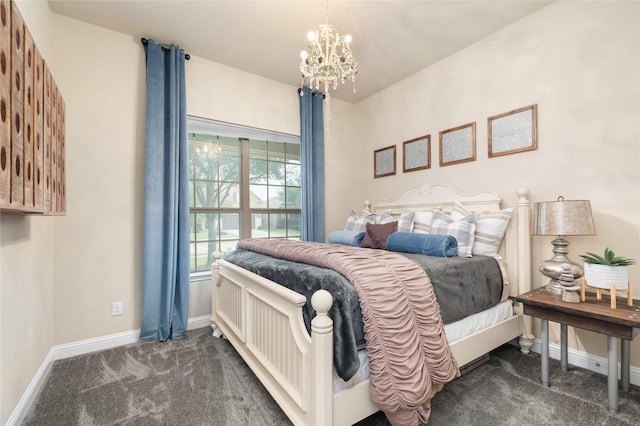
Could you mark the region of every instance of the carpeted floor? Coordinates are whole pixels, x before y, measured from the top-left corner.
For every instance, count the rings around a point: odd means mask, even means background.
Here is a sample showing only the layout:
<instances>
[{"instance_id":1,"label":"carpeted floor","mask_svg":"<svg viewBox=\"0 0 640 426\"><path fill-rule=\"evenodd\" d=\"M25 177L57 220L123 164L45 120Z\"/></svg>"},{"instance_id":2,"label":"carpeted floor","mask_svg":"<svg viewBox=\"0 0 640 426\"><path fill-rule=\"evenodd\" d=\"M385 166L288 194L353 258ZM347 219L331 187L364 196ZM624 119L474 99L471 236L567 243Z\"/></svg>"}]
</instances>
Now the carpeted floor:
<instances>
[{"instance_id":1,"label":"carpeted floor","mask_svg":"<svg viewBox=\"0 0 640 426\"><path fill-rule=\"evenodd\" d=\"M262 425L285 425L291 423L226 340L212 338L209 327L190 331L185 339L160 343L139 343L58 361L54 363L39 395L25 418L24 425ZM568 372L562 372L557 361L551 361L551 388L540 386L540 359L538 354L523 355L513 346L505 345L492 353L489 361L449 384L434 398L430 425L637 425L640 418L640 388L633 386L629 392L620 392L619 413L614 416L607 414L607 377L572 366ZM378 413L358 423L359 426L389 425L383 414Z\"/></svg>"}]
</instances>

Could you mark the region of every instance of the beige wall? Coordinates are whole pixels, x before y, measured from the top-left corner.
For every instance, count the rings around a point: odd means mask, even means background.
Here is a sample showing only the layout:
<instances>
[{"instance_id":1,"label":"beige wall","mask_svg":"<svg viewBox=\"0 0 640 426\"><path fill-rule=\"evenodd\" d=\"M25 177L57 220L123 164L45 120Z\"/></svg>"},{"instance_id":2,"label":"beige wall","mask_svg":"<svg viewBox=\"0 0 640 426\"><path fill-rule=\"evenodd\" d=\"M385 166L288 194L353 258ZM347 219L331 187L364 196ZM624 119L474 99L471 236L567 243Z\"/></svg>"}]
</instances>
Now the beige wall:
<instances>
[{"instance_id":1,"label":"beige wall","mask_svg":"<svg viewBox=\"0 0 640 426\"><path fill-rule=\"evenodd\" d=\"M447 183L469 192L492 188L504 196L506 205L513 205L517 186L529 186L533 201L551 200L561 194L568 198L591 199L599 235L572 239L572 254L610 246L619 253L639 258L640 177L637 166L640 157L638 3L565 2L553 5L356 105L331 99L331 120L326 144L327 230L342 228L348 209L360 210L363 199L395 198L399 191L425 183ZM67 216L53 218L0 215L1 342L0 423L8 418L52 346L137 329L140 323L142 194L144 135L144 53L139 40L51 13L45 2L17 2L55 76L67 105ZM188 106L189 114L290 133L299 133L297 89L192 56L187 64ZM488 160L486 152L486 117L536 102L539 108L539 148L535 151ZM477 161L442 168L438 167L437 132L471 121L477 121ZM401 141L431 133L433 169L402 174ZM393 177L372 179L372 150L397 143L399 173ZM571 345L603 357L605 344L601 337L581 332L571 339ZM191 317L208 314L206 281L193 284ZM550 256L550 238L534 237L534 264ZM111 318L110 307L113 300L124 300L124 316ZM631 267L635 292L640 295L640 266ZM632 364L640 366L640 342L632 345ZM535 286L543 282L534 272Z\"/></svg>"},{"instance_id":2,"label":"beige wall","mask_svg":"<svg viewBox=\"0 0 640 426\"><path fill-rule=\"evenodd\" d=\"M518 186L529 186L532 202L555 200L561 194L567 199L590 199L598 235L591 237L570 237L570 257L577 261L577 255L586 251L602 252L607 245L618 254L640 259L640 38L640 2L561 2L552 5L426 69L357 105L360 154L364 160L365 195L373 199L394 198L399 188L411 188L426 183L446 183L467 192L489 189L499 192L507 206L514 206ZM487 117L534 103L538 105L538 150L489 159L487 152ZM443 167L439 166L438 132L474 121L477 127L477 161ZM432 169L402 174L402 142L426 134L432 134ZM397 176L373 179L372 151L396 143L398 153ZM606 357L606 339L602 336L581 331L570 339L571 347ZM551 257L551 237L533 236L533 265ZM640 265L630 267L634 293L640 295ZM632 343L632 364L640 367L640 338ZM547 281L534 267L533 286L538 287Z\"/></svg>"}]
</instances>

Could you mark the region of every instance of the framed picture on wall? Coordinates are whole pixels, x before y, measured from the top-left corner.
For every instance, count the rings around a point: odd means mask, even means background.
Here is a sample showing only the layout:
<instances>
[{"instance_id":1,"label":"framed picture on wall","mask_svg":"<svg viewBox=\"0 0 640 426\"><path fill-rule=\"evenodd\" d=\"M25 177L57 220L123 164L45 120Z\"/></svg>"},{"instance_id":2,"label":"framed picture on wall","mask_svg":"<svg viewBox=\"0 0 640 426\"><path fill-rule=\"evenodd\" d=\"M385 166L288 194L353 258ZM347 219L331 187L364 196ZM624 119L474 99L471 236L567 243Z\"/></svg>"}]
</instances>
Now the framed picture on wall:
<instances>
[{"instance_id":1,"label":"framed picture on wall","mask_svg":"<svg viewBox=\"0 0 640 426\"><path fill-rule=\"evenodd\" d=\"M537 105L535 104L487 118L488 120L488 154L489 158L537 149Z\"/></svg>"},{"instance_id":2,"label":"framed picture on wall","mask_svg":"<svg viewBox=\"0 0 640 426\"><path fill-rule=\"evenodd\" d=\"M396 146L395 145L382 148L374 151L374 178L377 178L396 174Z\"/></svg>"},{"instance_id":3,"label":"framed picture on wall","mask_svg":"<svg viewBox=\"0 0 640 426\"><path fill-rule=\"evenodd\" d=\"M426 135L403 142L403 172L408 172L426 169L431 167L430 153L431 149L430 142L430 135Z\"/></svg>"},{"instance_id":4,"label":"framed picture on wall","mask_svg":"<svg viewBox=\"0 0 640 426\"><path fill-rule=\"evenodd\" d=\"M440 166L446 166L471 161L475 161L476 157L476 123L473 122L439 132L439 162Z\"/></svg>"}]
</instances>

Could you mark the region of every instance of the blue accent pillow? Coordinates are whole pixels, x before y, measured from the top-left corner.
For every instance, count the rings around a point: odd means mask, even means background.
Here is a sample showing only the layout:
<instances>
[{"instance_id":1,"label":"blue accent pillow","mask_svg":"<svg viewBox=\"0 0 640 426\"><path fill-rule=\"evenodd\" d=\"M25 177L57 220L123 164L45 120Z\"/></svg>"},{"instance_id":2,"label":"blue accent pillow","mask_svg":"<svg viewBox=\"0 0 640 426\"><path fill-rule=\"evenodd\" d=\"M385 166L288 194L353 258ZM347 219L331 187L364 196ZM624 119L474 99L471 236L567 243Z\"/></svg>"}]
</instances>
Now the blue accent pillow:
<instances>
[{"instance_id":1,"label":"blue accent pillow","mask_svg":"<svg viewBox=\"0 0 640 426\"><path fill-rule=\"evenodd\" d=\"M357 231L337 230L335 231L331 231L328 236L328 242L335 244L340 244L353 246L360 247L365 235L365 232Z\"/></svg>"},{"instance_id":2,"label":"blue accent pillow","mask_svg":"<svg viewBox=\"0 0 640 426\"><path fill-rule=\"evenodd\" d=\"M387 246L388 250L393 251L420 254L443 257L452 257L457 256L458 252L457 239L451 235L433 234L428 234L401 232L395 232L388 237L387 242Z\"/></svg>"}]
</instances>

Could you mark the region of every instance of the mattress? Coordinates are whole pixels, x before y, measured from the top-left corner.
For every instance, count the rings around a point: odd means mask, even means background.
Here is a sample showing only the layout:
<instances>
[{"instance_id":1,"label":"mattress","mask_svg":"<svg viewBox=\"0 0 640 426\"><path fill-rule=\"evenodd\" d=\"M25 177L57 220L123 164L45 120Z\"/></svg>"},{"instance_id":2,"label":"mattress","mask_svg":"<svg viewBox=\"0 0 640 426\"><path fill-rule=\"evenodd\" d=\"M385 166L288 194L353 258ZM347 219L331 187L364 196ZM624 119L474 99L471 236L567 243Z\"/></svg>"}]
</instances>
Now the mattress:
<instances>
[{"instance_id":1,"label":"mattress","mask_svg":"<svg viewBox=\"0 0 640 426\"><path fill-rule=\"evenodd\" d=\"M512 301L504 301L488 309L477 313L458 321L447 324L444 327L448 342L451 344L478 331L507 319L513 316ZM358 350L358 357L360 361L360 367L350 380L346 381L340 378L334 370L333 375L333 392L334 394L353 387L369 378L369 363L366 349Z\"/></svg>"}]
</instances>

